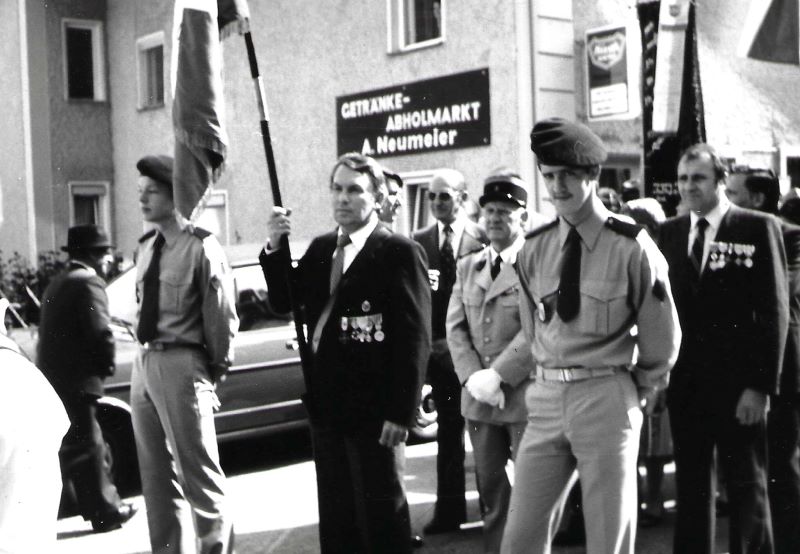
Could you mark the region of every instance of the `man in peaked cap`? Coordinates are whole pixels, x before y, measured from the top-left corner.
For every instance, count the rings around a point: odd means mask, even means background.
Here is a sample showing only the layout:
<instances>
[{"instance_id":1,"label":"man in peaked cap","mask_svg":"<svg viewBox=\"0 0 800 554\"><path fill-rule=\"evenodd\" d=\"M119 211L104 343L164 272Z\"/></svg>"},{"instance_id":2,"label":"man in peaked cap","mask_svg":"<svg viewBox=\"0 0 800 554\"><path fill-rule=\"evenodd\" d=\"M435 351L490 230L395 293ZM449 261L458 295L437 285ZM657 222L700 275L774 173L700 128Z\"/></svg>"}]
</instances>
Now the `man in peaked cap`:
<instances>
[{"instance_id":1,"label":"man in peaked cap","mask_svg":"<svg viewBox=\"0 0 800 554\"><path fill-rule=\"evenodd\" d=\"M104 278L112 259L111 252L112 246L104 230L96 225L81 225L69 228L67 243L62 249L69 254L66 270L49 284L43 295L37 358L40 367L64 403L71 425L63 444L62 457L63 474L72 480L81 516L90 521L95 532L104 532L118 528L135 514L136 510L132 505L122 502L106 463L107 449L97 418L97 400L104 395L103 381L115 371L114 355L115 351Z\"/></svg>"},{"instance_id":2,"label":"man in peaked cap","mask_svg":"<svg viewBox=\"0 0 800 554\"><path fill-rule=\"evenodd\" d=\"M587 126L560 119L537 121L531 134L532 150L559 219L529 232L516 261L522 295L522 322L536 366L531 376L536 379L526 392L528 422L516 457L514 486L502 546L503 553L549 553L560 501L576 468L582 484L587 541L591 550L608 554L634 553L637 507L636 465L642 416L640 401L664 383L677 355L680 331L668 280L666 262L649 235L639 227L618 218L603 206L596 194L597 180L607 153L601 140ZM635 337L630 331L635 325L639 331Z\"/></svg>"},{"instance_id":3,"label":"man in peaked cap","mask_svg":"<svg viewBox=\"0 0 800 554\"><path fill-rule=\"evenodd\" d=\"M226 506L224 473L220 466L213 413L220 407L216 389L224 377L233 359L232 340L238 328L238 319L235 311L233 278L222 248L213 234L178 219L173 198L172 181L173 159L168 156L146 156L136 164L139 171L139 202L143 219L154 227L140 239L137 249L137 290L138 312L136 332L140 348L134 363L131 388L132 417L152 550L156 553L225 553L233 551L233 527ZM186 503L192 513L186 513Z\"/></svg>"},{"instance_id":4,"label":"man in peaked cap","mask_svg":"<svg viewBox=\"0 0 800 554\"><path fill-rule=\"evenodd\" d=\"M530 349L521 326L519 304L519 281L515 270L516 256L524 241L524 226L526 218L527 191L521 178L511 170L501 169L492 172L485 180L483 194L480 198L490 244L482 250L464 257L457 263L457 276L451 297L447 317L447 339L456 373L462 386L461 408L473 448L483 515L484 553L499 553L512 488L505 470L507 462L515 457L526 423L527 414L524 397L533 365Z\"/></svg>"}]
</instances>

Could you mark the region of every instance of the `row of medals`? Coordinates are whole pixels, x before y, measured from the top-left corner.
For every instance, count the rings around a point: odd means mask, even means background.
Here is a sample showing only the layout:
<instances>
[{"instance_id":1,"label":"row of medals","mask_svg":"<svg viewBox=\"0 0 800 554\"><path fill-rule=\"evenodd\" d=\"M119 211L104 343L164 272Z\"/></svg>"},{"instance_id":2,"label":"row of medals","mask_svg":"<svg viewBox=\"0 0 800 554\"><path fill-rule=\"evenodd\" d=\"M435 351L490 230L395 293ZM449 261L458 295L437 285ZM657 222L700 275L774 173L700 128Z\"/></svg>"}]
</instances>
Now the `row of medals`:
<instances>
[{"instance_id":1,"label":"row of medals","mask_svg":"<svg viewBox=\"0 0 800 554\"><path fill-rule=\"evenodd\" d=\"M382 313L373 314L353 317L341 317L340 322L340 341L344 343L348 340L371 343L374 339L375 342L382 342L385 338L385 334L382 329ZM370 310L371 306L365 299L361 306L362 311L366 312Z\"/></svg>"},{"instance_id":2,"label":"row of medals","mask_svg":"<svg viewBox=\"0 0 800 554\"><path fill-rule=\"evenodd\" d=\"M743 265L748 268L753 267L753 261L752 257L755 251L755 245L723 242L712 242L710 246L709 260L708 265L710 270L716 270L724 267L731 261L737 265Z\"/></svg>"}]
</instances>

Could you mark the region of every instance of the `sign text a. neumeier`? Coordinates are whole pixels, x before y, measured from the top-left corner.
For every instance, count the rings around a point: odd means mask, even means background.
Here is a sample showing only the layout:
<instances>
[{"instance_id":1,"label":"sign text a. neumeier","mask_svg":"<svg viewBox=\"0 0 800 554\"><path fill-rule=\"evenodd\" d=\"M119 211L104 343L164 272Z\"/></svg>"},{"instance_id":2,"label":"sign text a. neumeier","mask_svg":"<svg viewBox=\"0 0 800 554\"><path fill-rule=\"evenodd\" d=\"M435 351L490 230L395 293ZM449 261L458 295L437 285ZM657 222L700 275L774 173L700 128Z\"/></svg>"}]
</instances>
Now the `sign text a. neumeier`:
<instances>
[{"instance_id":1,"label":"sign text a. neumeier","mask_svg":"<svg viewBox=\"0 0 800 554\"><path fill-rule=\"evenodd\" d=\"M490 137L489 69L483 69L354 94L336 98L338 154L354 151L378 157L488 145Z\"/></svg>"}]
</instances>

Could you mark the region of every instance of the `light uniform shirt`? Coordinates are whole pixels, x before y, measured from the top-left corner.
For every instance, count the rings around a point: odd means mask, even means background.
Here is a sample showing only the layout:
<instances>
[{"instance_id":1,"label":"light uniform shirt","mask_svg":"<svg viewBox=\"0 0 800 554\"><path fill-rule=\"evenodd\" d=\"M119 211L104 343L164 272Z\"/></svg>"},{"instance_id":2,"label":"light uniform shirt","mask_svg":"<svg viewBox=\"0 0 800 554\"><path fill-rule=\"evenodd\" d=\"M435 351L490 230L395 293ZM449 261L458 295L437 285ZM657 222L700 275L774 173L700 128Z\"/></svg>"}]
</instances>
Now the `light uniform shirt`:
<instances>
[{"instance_id":1,"label":"light uniform shirt","mask_svg":"<svg viewBox=\"0 0 800 554\"><path fill-rule=\"evenodd\" d=\"M710 249L710 245L714 240L721 223L722 219L730 207L730 202L726 199L720 198L719 204L703 216L709 223L704 236L704 245L701 269L705 268L706 262L708 258ZM697 221L702 217L694 212L690 212L690 221L691 225L689 234L687 256L691 257L691 253L694 242L697 235Z\"/></svg>"},{"instance_id":2,"label":"light uniform shirt","mask_svg":"<svg viewBox=\"0 0 800 554\"><path fill-rule=\"evenodd\" d=\"M366 225L349 235L352 242L344 247L343 273L347 271L357 255L363 248L368 238L375 229L379 222L377 215L372 214ZM338 231L338 237L343 234L340 227Z\"/></svg>"},{"instance_id":3,"label":"light uniform shirt","mask_svg":"<svg viewBox=\"0 0 800 554\"><path fill-rule=\"evenodd\" d=\"M465 217L460 213L453 222L449 224L452 230L452 247L454 252L454 256L458 258L460 243L462 237L466 226ZM441 250L445 240L445 234L444 230L445 224L437 220L439 243L439 249Z\"/></svg>"},{"instance_id":4,"label":"light uniform shirt","mask_svg":"<svg viewBox=\"0 0 800 554\"><path fill-rule=\"evenodd\" d=\"M202 239L192 232L191 225L183 228L173 227L164 232L165 243L162 248L160 263L159 312L156 337L152 342L173 343L204 346L208 354L210 366L229 366L233 359L232 340L238 328L238 319L235 309L234 285L231 271L221 246L213 234ZM151 261L156 233L141 240L137 254L137 298L140 310L144 275Z\"/></svg>"},{"instance_id":5,"label":"light uniform shirt","mask_svg":"<svg viewBox=\"0 0 800 554\"><path fill-rule=\"evenodd\" d=\"M582 257L580 285L580 307L578 315L569 322L563 322L555 311L562 256L569 226L563 219L528 238L518 256L517 264L521 285L530 294L521 296L522 307L534 315L530 318L523 318L523 325L530 341L533 357L541 367L547 368L628 366L635 360L634 376L639 386L664 386L668 372L676 360L680 343L680 327L669 284L667 263L655 244L645 231L640 231L634 239L610 228L605 223L612 215L593 194L588 216L575 227L581 238ZM638 346L638 357L634 360L634 350ZM631 331L638 326L638 337Z\"/></svg>"}]
</instances>

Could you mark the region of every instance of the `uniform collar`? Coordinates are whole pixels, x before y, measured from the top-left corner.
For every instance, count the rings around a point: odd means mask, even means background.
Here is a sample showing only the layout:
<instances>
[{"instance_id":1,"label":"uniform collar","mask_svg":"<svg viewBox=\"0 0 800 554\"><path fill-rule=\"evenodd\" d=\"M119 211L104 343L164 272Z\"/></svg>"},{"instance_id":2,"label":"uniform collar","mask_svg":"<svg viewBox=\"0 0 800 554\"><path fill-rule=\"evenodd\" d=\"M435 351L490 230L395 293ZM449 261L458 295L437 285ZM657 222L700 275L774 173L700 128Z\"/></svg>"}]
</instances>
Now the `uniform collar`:
<instances>
[{"instance_id":1,"label":"uniform collar","mask_svg":"<svg viewBox=\"0 0 800 554\"><path fill-rule=\"evenodd\" d=\"M703 217L714 231L718 230L722 220L725 215L730 208L730 202L725 197L720 197L718 204L703 216L698 215L697 213L690 211L690 228L694 229L698 220Z\"/></svg>"},{"instance_id":2,"label":"uniform collar","mask_svg":"<svg viewBox=\"0 0 800 554\"><path fill-rule=\"evenodd\" d=\"M577 231L589 251L593 250L597 242L600 233L605 224L606 220L613 215L602 203L593 191L588 201L590 205L588 212L580 222L575 225ZM572 225L566 221L563 217L559 217L559 234L561 247L563 248Z\"/></svg>"},{"instance_id":3,"label":"uniform collar","mask_svg":"<svg viewBox=\"0 0 800 554\"><path fill-rule=\"evenodd\" d=\"M498 253L490 244L487 248L490 254L490 260L489 258L490 265L494 263L497 256L501 257L503 263L512 265L516 263L517 255L525 242L524 233L520 232L513 243Z\"/></svg>"}]
</instances>

